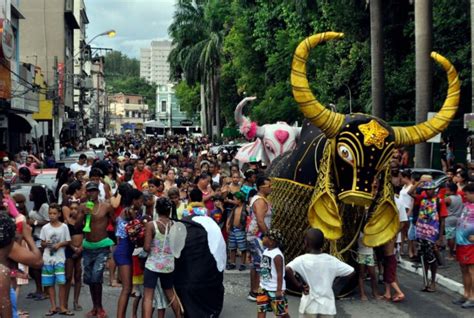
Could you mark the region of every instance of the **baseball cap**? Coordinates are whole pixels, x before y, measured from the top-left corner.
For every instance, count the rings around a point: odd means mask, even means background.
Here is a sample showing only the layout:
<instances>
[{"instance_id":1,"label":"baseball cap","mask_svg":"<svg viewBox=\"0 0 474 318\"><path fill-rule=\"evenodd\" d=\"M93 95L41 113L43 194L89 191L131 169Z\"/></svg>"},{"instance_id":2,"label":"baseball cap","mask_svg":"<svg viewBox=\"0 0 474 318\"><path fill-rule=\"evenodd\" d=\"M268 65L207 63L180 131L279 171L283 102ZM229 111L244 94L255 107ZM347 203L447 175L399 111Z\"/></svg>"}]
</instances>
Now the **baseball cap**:
<instances>
[{"instance_id":1,"label":"baseball cap","mask_svg":"<svg viewBox=\"0 0 474 318\"><path fill-rule=\"evenodd\" d=\"M93 182L88 182L86 186L86 191L99 191L99 185L97 183Z\"/></svg>"},{"instance_id":2,"label":"baseball cap","mask_svg":"<svg viewBox=\"0 0 474 318\"><path fill-rule=\"evenodd\" d=\"M131 160L138 160L139 158L136 154L132 154L130 157Z\"/></svg>"},{"instance_id":3,"label":"baseball cap","mask_svg":"<svg viewBox=\"0 0 474 318\"><path fill-rule=\"evenodd\" d=\"M259 162L256 157L257 156L251 156L249 159L249 163L258 163Z\"/></svg>"},{"instance_id":4,"label":"baseball cap","mask_svg":"<svg viewBox=\"0 0 474 318\"><path fill-rule=\"evenodd\" d=\"M2 160L4 161L2 162L8 162L11 160L6 156L5 157L4 156Z\"/></svg>"},{"instance_id":5,"label":"baseball cap","mask_svg":"<svg viewBox=\"0 0 474 318\"><path fill-rule=\"evenodd\" d=\"M432 181L428 181L424 182L424 183L422 187L422 189L426 190L430 190L435 189L437 188L436 184Z\"/></svg>"}]
</instances>

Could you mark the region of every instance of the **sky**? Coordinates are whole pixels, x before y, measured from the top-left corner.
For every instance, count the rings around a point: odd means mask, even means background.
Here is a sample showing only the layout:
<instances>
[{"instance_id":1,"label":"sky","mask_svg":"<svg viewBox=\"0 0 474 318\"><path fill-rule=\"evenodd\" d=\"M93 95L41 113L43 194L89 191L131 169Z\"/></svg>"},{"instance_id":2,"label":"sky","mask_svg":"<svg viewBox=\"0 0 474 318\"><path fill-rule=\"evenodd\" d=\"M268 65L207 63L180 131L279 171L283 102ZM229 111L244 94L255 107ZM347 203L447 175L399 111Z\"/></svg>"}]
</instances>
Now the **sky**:
<instances>
[{"instance_id":1,"label":"sky","mask_svg":"<svg viewBox=\"0 0 474 318\"><path fill-rule=\"evenodd\" d=\"M140 48L147 48L152 40L158 40L169 39L167 30L172 20L174 9L175 0L85 0L86 10L89 21L86 33L87 39L90 40L96 35L111 29L116 30L116 35L113 39L106 36L99 37L90 44L94 47L105 47L120 51L130 57L139 58Z\"/></svg>"}]
</instances>

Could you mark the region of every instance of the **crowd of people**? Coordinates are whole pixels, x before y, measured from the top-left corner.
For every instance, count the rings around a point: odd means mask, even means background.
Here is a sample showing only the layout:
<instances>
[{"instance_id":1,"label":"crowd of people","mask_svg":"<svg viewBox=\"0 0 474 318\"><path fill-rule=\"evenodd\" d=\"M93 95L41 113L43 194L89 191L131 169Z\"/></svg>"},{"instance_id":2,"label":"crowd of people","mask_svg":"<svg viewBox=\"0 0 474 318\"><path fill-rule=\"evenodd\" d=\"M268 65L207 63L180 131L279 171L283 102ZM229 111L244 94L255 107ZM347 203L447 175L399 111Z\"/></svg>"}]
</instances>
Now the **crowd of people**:
<instances>
[{"instance_id":1,"label":"crowd of people","mask_svg":"<svg viewBox=\"0 0 474 318\"><path fill-rule=\"evenodd\" d=\"M25 296L31 300L50 300L50 309L46 316L62 315L71 316L83 309L80 303L82 283L89 286L93 308L87 313L87 317L107 317L102 300L104 272L108 272L108 285L121 289L117 304L117 317L125 317L131 298L133 317L138 317L140 308L143 317L151 317L154 311L162 318L169 307L176 317L183 317L183 306L174 288L175 252L172 238L181 220L198 216L207 217L217 224L227 245L227 271L250 269L250 288L247 298L257 304L258 317L265 317L266 312L273 312L276 316L289 317L285 286L302 293L299 311L304 317L331 316L336 315L335 296L331 287L336 277L358 274L360 298L366 301L365 280L370 278L373 298L402 302L405 297L396 275L398 257L406 253L413 262L422 262L427 274L423 290L435 293L437 265L441 261L440 248L446 241L450 259L457 259L461 267L465 292L463 297L455 302L465 308L474 308L474 184L470 184L466 170L452 168L448 172L449 181L442 185L435 184L429 175L416 175L406 168L408 152L395 153L392 176L401 227L399 235L383 246L375 248L364 246L362 233L358 240L356 269L323 251L324 235L319 229L310 229L305 234L305 253L286 264L281 246L284 242L279 229L272 228L271 179L265 176L265 168L253 157L244 166L234 160L235 150L222 148L215 154L208 139L177 136L159 139L142 139L128 134L109 141L103 161L83 155L72 166L58 168L55 187L50 194L45 186L33 185L28 198L21 194L11 194L11 185L18 181L30 182L42 161L33 155L13 156L4 153L2 171L3 213L0 213L0 301L5 305L0 310L0 317L28 317L28 313L19 309L18 297L21 287L33 280L37 290ZM378 290L377 280L385 285L384 293ZM32 202L33 209L26 208L26 201ZM402 171L397 161L404 162Z\"/></svg>"}]
</instances>

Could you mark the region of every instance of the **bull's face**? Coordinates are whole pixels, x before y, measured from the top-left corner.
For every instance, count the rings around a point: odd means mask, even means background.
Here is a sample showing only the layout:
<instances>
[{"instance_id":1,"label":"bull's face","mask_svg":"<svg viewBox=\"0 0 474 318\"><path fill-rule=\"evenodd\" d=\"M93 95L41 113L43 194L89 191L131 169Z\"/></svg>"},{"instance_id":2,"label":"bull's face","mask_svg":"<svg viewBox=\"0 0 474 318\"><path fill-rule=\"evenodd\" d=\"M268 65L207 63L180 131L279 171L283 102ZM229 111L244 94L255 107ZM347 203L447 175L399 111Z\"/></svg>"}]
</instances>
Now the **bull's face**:
<instances>
[{"instance_id":1,"label":"bull's face","mask_svg":"<svg viewBox=\"0 0 474 318\"><path fill-rule=\"evenodd\" d=\"M392 153L393 147L407 146L424 142L443 131L454 117L460 100L460 82L455 69L447 59L434 52L430 56L441 65L447 73L448 83L448 94L443 106L433 118L409 127L390 127L382 120L366 115L355 114L347 115L341 114L324 107L311 92L306 74L306 64L310 49L327 40L341 38L343 33L325 32L307 38L299 44L295 52L292 64L291 81L294 96L303 114L312 124L321 129L331 144L327 144L323 153L317 185L308 212L308 219L311 226L322 229L326 238L334 240L343 236L342 219L338 209L338 200L347 204L366 205L372 203L371 185L377 175L387 168L378 193L378 199L364 227L364 244L368 246L378 246L393 238L399 230L398 212L394 203L390 177L387 169ZM330 178L333 170L335 178ZM332 180L335 179L335 188Z\"/></svg>"},{"instance_id":2,"label":"bull's face","mask_svg":"<svg viewBox=\"0 0 474 318\"><path fill-rule=\"evenodd\" d=\"M346 116L344 124L337 136L334 139L333 145L336 150L332 152L334 155L334 161L335 180L337 185L338 199L347 204L353 204L361 206L366 206L371 204L373 199L372 184L379 174L386 169L394 149L394 137L393 130L382 120L363 114L354 114Z\"/></svg>"},{"instance_id":3,"label":"bull's face","mask_svg":"<svg viewBox=\"0 0 474 318\"><path fill-rule=\"evenodd\" d=\"M300 128L293 127L284 122L279 122L275 124L262 125L261 130L263 136L261 136L265 153L268 160L268 162L272 162L276 157L282 154L287 151L294 149L296 145L296 141L299 136Z\"/></svg>"}]
</instances>

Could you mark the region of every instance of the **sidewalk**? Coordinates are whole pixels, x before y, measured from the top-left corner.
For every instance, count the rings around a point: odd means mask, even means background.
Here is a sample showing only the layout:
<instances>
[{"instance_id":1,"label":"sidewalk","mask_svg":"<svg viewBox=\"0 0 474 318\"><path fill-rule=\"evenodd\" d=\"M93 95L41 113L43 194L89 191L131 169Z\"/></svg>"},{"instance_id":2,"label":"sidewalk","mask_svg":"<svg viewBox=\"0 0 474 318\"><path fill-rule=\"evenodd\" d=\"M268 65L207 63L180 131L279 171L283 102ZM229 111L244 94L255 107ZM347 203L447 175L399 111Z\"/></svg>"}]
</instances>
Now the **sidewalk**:
<instances>
[{"instance_id":1,"label":"sidewalk","mask_svg":"<svg viewBox=\"0 0 474 318\"><path fill-rule=\"evenodd\" d=\"M436 283L454 292L458 293L462 295L464 290L462 283L462 278L461 273L458 262L455 260L449 260L445 259L445 264L438 267L436 278ZM420 263L409 261L407 257L402 257L401 261L399 266L407 271L415 273L421 276L423 276L422 268Z\"/></svg>"}]
</instances>

